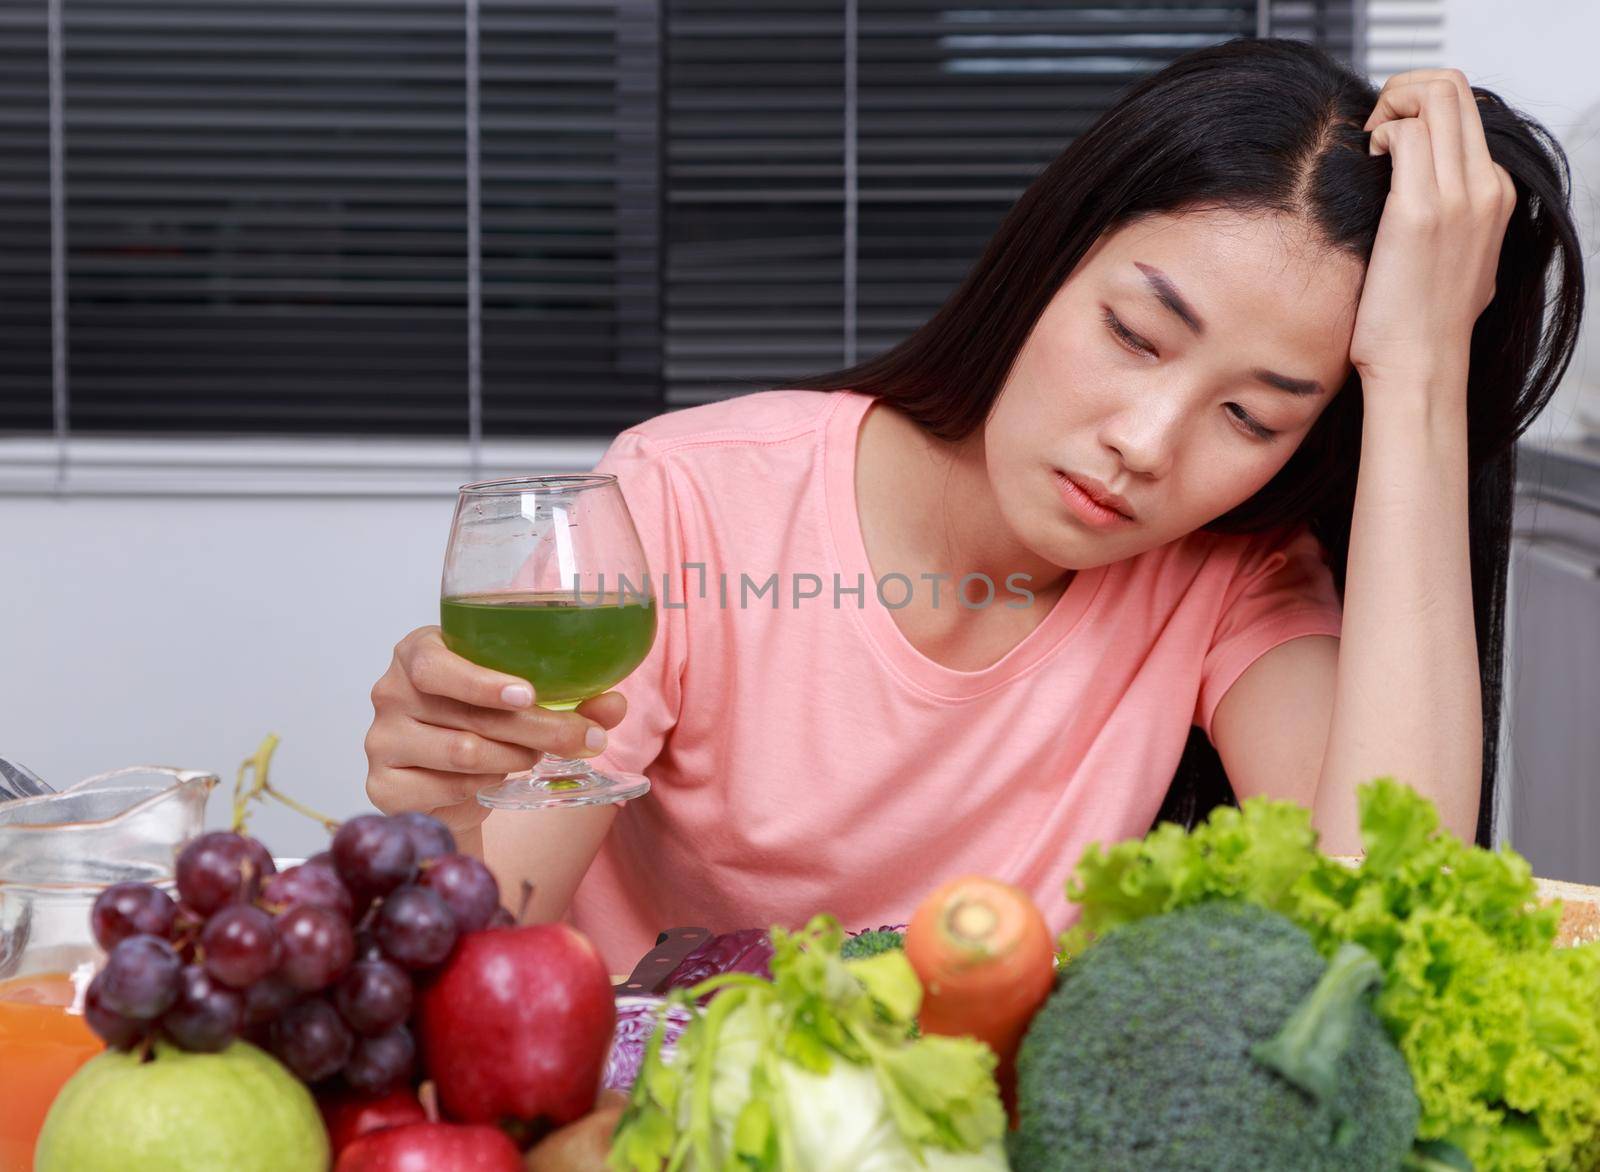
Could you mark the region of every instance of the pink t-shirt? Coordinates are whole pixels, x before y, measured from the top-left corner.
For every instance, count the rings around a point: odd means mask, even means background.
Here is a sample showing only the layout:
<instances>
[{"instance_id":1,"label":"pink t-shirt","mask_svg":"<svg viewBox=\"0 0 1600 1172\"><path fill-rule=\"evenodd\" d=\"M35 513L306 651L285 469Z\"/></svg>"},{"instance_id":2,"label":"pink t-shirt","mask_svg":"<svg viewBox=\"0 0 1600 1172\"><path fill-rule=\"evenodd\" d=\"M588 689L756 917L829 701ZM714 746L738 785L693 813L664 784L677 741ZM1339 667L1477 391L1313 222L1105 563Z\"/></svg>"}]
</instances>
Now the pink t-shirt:
<instances>
[{"instance_id":1,"label":"pink t-shirt","mask_svg":"<svg viewBox=\"0 0 1600 1172\"><path fill-rule=\"evenodd\" d=\"M952 670L925 657L902 636L890 609L933 583L895 580L885 566L881 598L865 553L854 489L855 440L872 398L849 392L769 391L662 415L619 435L597 468L617 475L644 544L661 610L658 638L646 662L620 686L630 708L599 761L648 774L653 793L624 807L575 898L571 916L618 972L627 972L666 927L700 925L716 931L801 922L826 910L850 929L904 921L938 881L964 872L996 876L1029 890L1054 929L1070 921L1063 884L1087 844L1145 834L1158 811L1193 723L1207 730L1219 699L1257 656L1295 636L1339 633L1340 612L1330 575L1310 534L1233 537L1198 534L1123 562L1077 573L1048 615L1006 656L980 671ZM993 606L1023 599L999 582ZM960 605L946 581L941 606Z\"/></svg>"}]
</instances>

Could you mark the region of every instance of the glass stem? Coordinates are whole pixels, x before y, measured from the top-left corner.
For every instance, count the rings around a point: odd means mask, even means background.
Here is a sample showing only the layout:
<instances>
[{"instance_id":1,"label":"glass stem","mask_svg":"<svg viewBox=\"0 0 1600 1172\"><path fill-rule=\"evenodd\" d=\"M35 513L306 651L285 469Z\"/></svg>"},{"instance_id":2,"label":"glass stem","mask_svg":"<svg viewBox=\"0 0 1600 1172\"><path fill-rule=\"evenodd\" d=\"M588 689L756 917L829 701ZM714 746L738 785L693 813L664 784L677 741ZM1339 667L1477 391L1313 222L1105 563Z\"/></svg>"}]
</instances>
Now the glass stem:
<instances>
[{"instance_id":1,"label":"glass stem","mask_svg":"<svg viewBox=\"0 0 1600 1172\"><path fill-rule=\"evenodd\" d=\"M565 758L552 755L546 755L540 759L533 773L535 781L567 779L575 777L586 777L594 771L586 760Z\"/></svg>"}]
</instances>

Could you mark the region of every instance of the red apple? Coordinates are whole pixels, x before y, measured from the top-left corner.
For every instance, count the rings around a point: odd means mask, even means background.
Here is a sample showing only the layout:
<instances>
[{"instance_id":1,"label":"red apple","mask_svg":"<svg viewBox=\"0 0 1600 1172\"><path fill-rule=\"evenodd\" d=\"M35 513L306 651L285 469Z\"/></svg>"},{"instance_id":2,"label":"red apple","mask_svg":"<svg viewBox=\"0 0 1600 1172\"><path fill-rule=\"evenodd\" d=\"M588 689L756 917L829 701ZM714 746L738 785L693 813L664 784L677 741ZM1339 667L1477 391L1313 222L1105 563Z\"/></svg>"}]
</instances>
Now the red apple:
<instances>
[{"instance_id":1,"label":"red apple","mask_svg":"<svg viewBox=\"0 0 1600 1172\"><path fill-rule=\"evenodd\" d=\"M373 1097L348 1092L319 1097L318 1101L329 1136L331 1149L336 1159L346 1146L360 1136L375 1131L406 1124L426 1121L427 1116L415 1093L409 1088L401 1087L381 1096Z\"/></svg>"},{"instance_id":2,"label":"red apple","mask_svg":"<svg viewBox=\"0 0 1600 1172\"><path fill-rule=\"evenodd\" d=\"M582 1118L593 1108L615 1027L615 1003L610 978L598 952L583 935L565 924L547 923L508 929L492 929L464 935L444 969L422 994L417 1023L425 1070L436 1085L443 1114L467 1122L499 1122L510 1119L559 1127Z\"/></svg>"},{"instance_id":3,"label":"red apple","mask_svg":"<svg viewBox=\"0 0 1600 1172\"><path fill-rule=\"evenodd\" d=\"M419 1122L373 1131L354 1139L338 1158L334 1172L522 1172L520 1152L508 1137L493 1126Z\"/></svg>"}]
</instances>

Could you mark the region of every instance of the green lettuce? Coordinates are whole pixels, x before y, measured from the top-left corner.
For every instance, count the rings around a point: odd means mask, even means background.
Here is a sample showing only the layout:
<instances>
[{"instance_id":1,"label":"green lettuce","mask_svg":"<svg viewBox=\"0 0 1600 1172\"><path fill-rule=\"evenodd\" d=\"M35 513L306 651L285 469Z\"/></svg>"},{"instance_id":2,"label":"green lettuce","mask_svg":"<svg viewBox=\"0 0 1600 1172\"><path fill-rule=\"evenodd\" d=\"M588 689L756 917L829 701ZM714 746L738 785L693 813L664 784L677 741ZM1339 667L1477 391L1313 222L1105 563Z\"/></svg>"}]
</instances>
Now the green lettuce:
<instances>
[{"instance_id":1,"label":"green lettuce","mask_svg":"<svg viewBox=\"0 0 1600 1172\"><path fill-rule=\"evenodd\" d=\"M668 997L693 1015L669 1061L656 1030L611 1146L610 1167L618 1172L743 1169L765 1172L887 1172L918 1167L938 1172L1001 1172L1008 1167L1001 1142L1007 1121L993 1076L996 1060L989 1048L968 1038L912 1037L923 991L903 951L846 961L839 954L845 934L832 917L819 916L798 933L773 928L772 980L741 973L721 974ZM716 992L703 1009L700 999Z\"/></svg>"},{"instance_id":2,"label":"green lettuce","mask_svg":"<svg viewBox=\"0 0 1600 1172\"><path fill-rule=\"evenodd\" d=\"M1361 788L1359 808L1365 857L1353 867L1318 854L1307 810L1293 803L1254 799L1218 811L1192 833L1166 823L1142 840L1088 849L1067 885L1068 898L1082 906L1082 918L1061 940L1064 961L1117 925L1212 899L1242 899L1279 911L1307 929L1327 956L1348 940L1366 948L1384 968L1384 983L1375 1005L1410 1066L1422 1109L1419 1137L1458 1149L1482 1172L1592 1169L1600 1165L1600 947L1553 948L1560 908L1537 905L1530 866L1512 850L1485 851L1440 831L1435 808L1413 791L1386 778Z\"/></svg>"}]
</instances>

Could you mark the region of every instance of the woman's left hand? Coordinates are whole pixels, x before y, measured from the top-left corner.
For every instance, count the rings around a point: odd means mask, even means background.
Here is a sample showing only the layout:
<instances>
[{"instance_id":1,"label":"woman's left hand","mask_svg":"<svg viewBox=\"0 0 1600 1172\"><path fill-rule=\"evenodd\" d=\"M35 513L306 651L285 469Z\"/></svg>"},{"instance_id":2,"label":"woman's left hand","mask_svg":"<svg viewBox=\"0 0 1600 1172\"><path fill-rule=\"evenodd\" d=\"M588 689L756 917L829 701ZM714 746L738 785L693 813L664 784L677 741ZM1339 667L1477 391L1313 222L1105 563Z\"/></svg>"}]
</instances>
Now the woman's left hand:
<instances>
[{"instance_id":1,"label":"woman's left hand","mask_svg":"<svg viewBox=\"0 0 1600 1172\"><path fill-rule=\"evenodd\" d=\"M1371 151L1392 156L1393 176L1368 266L1354 329L1350 356L1367 390L1380 385L1386 393L1450 386L1463 400L1472 327L1494 295L1499 252L1516 196L1510 175L1490 157L1476 101L1464 74L1454 70L1420 70L1397 75L1386 84L1364 129L1371 131Z\"/></svg>"}]
</instances>

